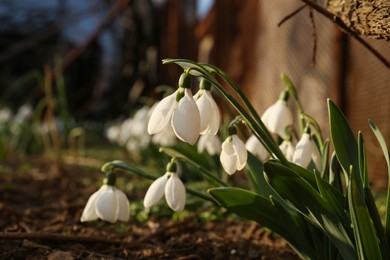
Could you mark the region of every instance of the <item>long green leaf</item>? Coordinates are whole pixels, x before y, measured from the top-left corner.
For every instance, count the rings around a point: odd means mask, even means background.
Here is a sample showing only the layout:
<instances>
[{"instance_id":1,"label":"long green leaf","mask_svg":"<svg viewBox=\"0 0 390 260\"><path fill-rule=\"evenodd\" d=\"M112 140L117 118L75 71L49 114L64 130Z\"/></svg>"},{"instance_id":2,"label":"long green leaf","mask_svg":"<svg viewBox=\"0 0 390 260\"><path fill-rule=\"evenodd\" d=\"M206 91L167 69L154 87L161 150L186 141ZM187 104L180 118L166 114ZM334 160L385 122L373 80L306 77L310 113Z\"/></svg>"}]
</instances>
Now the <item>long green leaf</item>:
<instances>
[{"instance_id":1,"label":"long green leaf","mask_svg":"<svg viewBox=\"0 0 390 260\"><path fill-rule=\"evenodd\" d=\"M347 231L346 226L333 210L332 206L319 194L319 192L306 181L290 169L282 165L270 162L264 163L264 168L270 184L279 194L284 200L288 201L308 219L325 231L327 235L338 249L345 259L356 259L357 257L355 249Z\"/></svg>"},{"instance_id":2,"label":"long green leaf","mask_svg":"<svg viewBox=\"0 0 390 260\"><path fill-rule=\"evenodd\" d=\"M351 219L355 236L355 240L356 246L358 253L360 259L382 259L380 248L373 224L363 199L357 186L355 175L351 173L350 183L348 186L348 198L349 210L351 215Z\"/></svg>"},{"instance_id":3,"label":"long green leaf","mask_svg":"<svg viewBox=\"0 0 390 260\"><path fill-rule=\"evenodd\" d=\"M363 187L362 178L360 174L359 168L358 151L358 145L354 135L350 126L345 116L333 102L328 98L328 108L330 124L330 131L334 148L338 159L345 173L349 173L350 166L353 166L357 186L361 194L363 194Z\"/></svg>"},{"instance_id":4,"label":"long green leaf","mask_svg":"<svg viewBox=\"0 0 390 260\"><path fill-rule=\"evenodd\" d=\"M230 187L222 187L208 190L209 194L223 207L236 214L244 218L255 221L261 225L270 229L281 236L292 245L303 258L308 259L314 259L318 257L311 244L307 238L307 234L302 232L303 228L299 225L299 221L296 220L297 216L286 210L279 204L275 207L271 200L255 193L242 189Z\"/></svg>"},{"instance_id":5,"label":"long green leaf","mask_svg":"<svg viewBox=\"0 0 390 260\"><path fill-rule=\"evenodd\" d=\"M389 153L385 139L381 132L375 123L371 120L368 120L369 124L377 139L380 145L384 155L387 164L388 172L388 178L390 181L390 160ZM390 241L390 184L388 183L387 195L386 206L385 227L385 232L387 240L388 241Z\"/></svg>"}]
</instances>

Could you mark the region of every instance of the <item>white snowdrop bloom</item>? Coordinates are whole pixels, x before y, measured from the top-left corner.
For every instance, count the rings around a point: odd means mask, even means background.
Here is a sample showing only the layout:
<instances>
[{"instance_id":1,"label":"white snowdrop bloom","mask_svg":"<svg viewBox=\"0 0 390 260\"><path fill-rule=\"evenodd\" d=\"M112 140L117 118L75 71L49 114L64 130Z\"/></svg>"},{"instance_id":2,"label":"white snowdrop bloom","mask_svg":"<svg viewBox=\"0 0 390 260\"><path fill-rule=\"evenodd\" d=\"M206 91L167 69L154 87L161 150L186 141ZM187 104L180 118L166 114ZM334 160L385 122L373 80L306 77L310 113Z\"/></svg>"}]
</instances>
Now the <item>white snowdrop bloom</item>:
<instances>
[{"instance_id":1,"label":"white snowdrop bloom","mask_svg":"<svg viewBox=\"0 0 390 260\"><path fill-rule=\"evenodd\" d=\"M164 98L156 105L153 106L154 108L148 123L148 133L152 135L160 132L165 129L165 128L169 123L172 117L173 113L174 110L177 105L176 97L178 93L183 90L180 88L173 93Z\"/></svg>"},{"instance_id":2,"label":"white snowdrop bloom","mask_svg":"<svg viewBox=\"0 0 390 260\"><path fill-rule=\"evenodd\" d=\"M119 137L120 133L120 126L115 125L111 125L113 126L110 126L106 129L105 134L108 140L112 143L116 143Z\"/></svg>"},{"instance_id":3,"label":"white snowdrop bloom","mask_svg":"<svg viewBox=\"0 0 390 260\"><path fill-rule=\"evenodd\" d=\"M153 111L148 124L148 134L155 134L164 130L170 121L174 132L179 139L190 144L194 144L198 138L200 131L200 117L199 110L193 97L190 87L191 79L189 73L183 73L179 81L179 88L172 94L160 101Z\"/></svg>"},{"instance_id":4,"label":"white snowdrop bloom","mask_svg":"<svg viewBox=\"0 0 390 260\"><path fill-rule=\"evenodd\" d=\"M255 135L251 135L246 142L245 146L247 150L257 157L259 159L262 161L266 161L270 156L268 152L261 142L259 141Z\"/></svg>"},{"instance_id":5,"label":"white snowdrop bloom","mask_svg":"<svg viewBox=\"0 0 390 260\"><path fill-rule=\"evenodd\" d=\"M290 140L284 140L279 146L280 149L285 156L288 161L293 161L294 152L295 150L294 146Z\"/></svg>"},{"instance_id":6,"label":"white snowdrop bloom","mask_svg":"<svg viewBox=\"0 0 390 260\"><path fill-rule=\"evenodd\" d=\"M132 119L130 118L125 119L120 126L120 131L117 139L117 143L121 146L125 146L127 142L130 137L132 132L131 133L132 123Z\"/></svg>"},{"instance_id":7,"label":"white snowdrop bloom","mask_svg":"<svg viewBox=\"0 0 390 260\"><path fill-rule=\"evenodd\" d=\"M305 132L297 144L295 150L292 161L297 164L304 168L306 168L309 164L312 158L317 168L317 170L321 171L322 169L321 161L321 157L318 149L317 146L312 139L310 135L310 133Z\"/></svg>"},{"instance_id":8,"label":"white snowdrop bloom","mask_svg":"<svg viewBox=\"0 0 390 260\"><path fill-rule=\"evenodd\" d=\"M27 123L25 122L32 118L33 114L33 110L32 106L28 104L23 104L18 110L14 118L14 123L18 124Z\"/></svg>"},{"instance_id":9,"label":"white snowdrop bloom","mask_svg":"<svg viewBox=\"0 0 390 260\"><path fill-rule=\"evenodd\" d=\"M3 123L7 123L11 120L12 116L12 111L8 107L4 107L0 109L0 124Z\"/></svg>"},{"instance_id":10,"label":"white snowdrop bloom","mask_svg":"<svg viewBox=\"0 0 390 260\"><path fill-rule=\"evenodd\" d=\"M233 134L224 141L222 145L222 150L220 156L220 160L223 167L226 172L230 175L234 174L237 170L241 170L245 167L247 159L247 151L243 142L239 138L236 134Z\"/></svg>"},{"instance_id":11,"label":"white snowdrop bloom","mask_svg":"<svg viewBox=\"0 0 390 260\"><path fill-rule=\"evenodd\" d=\"M197 148L198 153L203 153L205 149L207 151L209 155L213 155L220 154L221 152L221 144L222 144L220 139L217 135L206 134L202 135L201 135L198 141Z\"/></svg>"},{"instance_id":12,"label":"white snowdrop bloom","mask_svg":"<svg viewBox=\"0 0 390 260\"><path fill-rule=\"evenodd\" d=\"M123 221L128 221L130 216L130 209L129 202L125 194L120 190L110 185L105 184L90 197L82 214L81 218L81 222L92 221L98 219L113 223L118 220Z\"/></svg>"},{"instance_id":13,"label":"white snowdrop bloom","mask_svg":"<svg viewBox=\"0 0 390 260\"><path fill-rule=\"evenodd\" d=\"M177 211L181 211L184 209L186 201L186 191L184 185L178 176L176 172L176 166L172 166L171 162L167 167L167 172L162 176L155 180L148 189L145 196L144 201L144 207L148 208L154 205L165 195L166 200L168 205L172 210Z\"/></svg>"},{"instance_id":14,"label":"white snowdrop bloom","mask_svg":"<svg viewBox=\"0 0 390 260\"><path fill-rule=\"evenodd\" d=\"M221 118L220 112L218 106L214 100L212 96L210 91L211 85L208 81L202 78L200 84L200 88L198 92L194 96L199 110L200 116L200 134L202 135L207 134L216 135L219 129Z\"/></svg>"},{"instance_id":15,"label":"white snowdrop bloom","mask_svg":"<svg viewBox=\"0 0 390 260\"><path fill-rule=\"evenodd\" d=\"M269 107L263 114L261 118L264 123L270 132L277 134L282 137L286 137L286 127L293 124L293 118L292 113L288 106L286 101L288 97L288 92L283 91L278 101Z\"/></svg>"},{"instance_id":16,"label":"white snowdrop bloom","mask_svg":"<svg viewBox=\"0 0 390 260\"><path fill-rule=\"evenodd\" d=\"M172 127L176 135L179 139L192 145L196 142L199 136L200 130L200 115L199 110L193 97L190 89L186 88L184 91L184 97L180 99L179 103L173 113L172 118Z\"/></svg>"}]
</instances>

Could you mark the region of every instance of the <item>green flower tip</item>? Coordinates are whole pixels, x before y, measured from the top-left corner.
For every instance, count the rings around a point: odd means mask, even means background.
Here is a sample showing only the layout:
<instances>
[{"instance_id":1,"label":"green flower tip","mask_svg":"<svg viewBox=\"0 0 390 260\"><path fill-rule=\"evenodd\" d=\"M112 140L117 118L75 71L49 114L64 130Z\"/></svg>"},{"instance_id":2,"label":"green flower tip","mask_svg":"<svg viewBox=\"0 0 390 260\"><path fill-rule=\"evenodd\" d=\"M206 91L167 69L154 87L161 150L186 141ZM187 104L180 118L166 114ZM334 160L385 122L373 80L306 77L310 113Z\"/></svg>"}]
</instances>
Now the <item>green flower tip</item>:
<instances>
[{"instance_id":1,"label":"green flower tip","mask_svg":"<svg viewBox=\"0 0 390 260\"><path fill-rule=\"evenodd\" d=\"M181 99L182 98L184 97L184 92L179 90L176 95L176 100L178 103Z\"/></svg>"},{"instance_id":2,"label":"green flower tip","mask_svg":"<svg viewBox=\"0 0 390 260\"><path fill-rule=\"evenodd\" d=\"M168 163L166 167L166 171L168 172L172 172L173 173L177 172L177 166L175 162L173 161L172 161Z\"/></svg>"},{"instance_id":3,"label":"green flower tip","mask_svg":"<svg viewBox=\"0 0 390 260\"><path fill-rule=\"evenodd\" d=\"M178 86L182 88L190 88L192 83L192 77L189 73L185 72L183 72L180 77L179 80Z\"/></svg>"},{"instance_id":4,"label":"green flower tip","mask_svg":"<svg viewBox=\"0 0 390 260\"><path fill-rule=\"evenodd\" d=\"M289 97L289 92L286 90L284 90L280 93L279 100L288 101Z\"/></svg>"},{"instance_id":5,"label":"green flower tip","mask_svg":"<svg viewBox=\"0 0 390 260\"><path fill-rule=\"evenodd\" d=\"M116 182L116 178L115 174L111 172L107 172L105 177L103 181L103 185L104 184L111 186L115 186Z\"/></svg>"},{"instance_id":6,"label":"green flower tip","mask_svg":"<svg viewBox=\"0 0 390 260\"><path fill-rule=\"evenodd\" d=\"M306 133L310 135L311 134L311 130L309 126L310 125L307 125L304 130L304 133Z\"/></svg>"},{"instance_id":7,"label":"green flower tip","mask_svg":"<svg viewBox=\"0 0 390 260\"><path fill-rule=\"evenodd\" d=\"M237 134L237 127L235 125L231 125L230 127L229 125L228 132L230 136L233 135Z\"/></svg>"},{"instance_id":8,"label":"green flower tip","mask_svg":"<svg viewBox=\"0 0 390 260\"><path fill-rule=\"evenodd\" d=\"M211 90L211 83L207 80L205 78L201 78L200 83L199 89L200 87L200 89Z\"/></svg>"}]
</instances>

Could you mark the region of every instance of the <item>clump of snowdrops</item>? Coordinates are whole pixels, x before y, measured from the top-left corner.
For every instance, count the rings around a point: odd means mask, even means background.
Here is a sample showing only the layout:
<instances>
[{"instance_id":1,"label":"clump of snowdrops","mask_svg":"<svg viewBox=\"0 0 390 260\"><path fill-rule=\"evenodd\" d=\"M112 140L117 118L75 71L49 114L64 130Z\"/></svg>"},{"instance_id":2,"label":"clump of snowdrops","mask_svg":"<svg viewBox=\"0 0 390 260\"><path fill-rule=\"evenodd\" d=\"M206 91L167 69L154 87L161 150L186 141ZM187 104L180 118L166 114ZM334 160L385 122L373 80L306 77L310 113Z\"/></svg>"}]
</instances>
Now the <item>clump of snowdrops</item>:
<instances>
[{"instance_id":1,"label":"clump of snowdrops","mask_svg":"<svg viewBox=\"0 0 390 260\"><path fill-rule=\"evenodd\" d=\"M389 196L386 203L387 209L384 224L380 219L369 184L363 134L359 132L356 139L345 117L332 101L328 99L328 107L331 141L323 138L319 125L313 117L305 114L292 83L285 74L281 76L285 86L278 100L260 116L240 89L224 72L212 65L177 59L165 59L163 63L180 65L184 71L179 80L177 90L156 104L145 128L150 135L156 135L171 127L178 139L190 145L197 143L200 153L196 154L182 147L161 147L161 151L172 158L161 176L154 176L122 161L114 161L104 164L101 169L107 176L101 189L91 196L81 218L83 222L99 218L111 222L128 219L129 203L125 195L115 187L115 169L119 168L154 181L145 194L144 207L152 207L164 197L169 207L175 211L184 210L187 192L226 209L244 218L255 221L283 237L303 259L390 259L390 231ZM180 172L178 164L190 164L196 167L199 173L209 185L209 190L198 190L187 187L180 178L187 172ZM222 142L219 137L221 117L217 104L214 100L212 90L219 94L233 109L237 115L230 123ZM368 121L380 144L388 164L390 163L388 150L384 138L374 122ZM245 173L248 185L238 187L227 176ZM213 166L207 158L217 153L225 175L221 173L221 168ZM194 96L191 90L192 78L199 78L199 90ZM296 105L298 123L294 122L289 103ZM243 140L243 131L250 131L249 139ZM208 146L207 152L201 152ZM330 154L331 145L334 151Z\"/></svg>"}]
</instances>

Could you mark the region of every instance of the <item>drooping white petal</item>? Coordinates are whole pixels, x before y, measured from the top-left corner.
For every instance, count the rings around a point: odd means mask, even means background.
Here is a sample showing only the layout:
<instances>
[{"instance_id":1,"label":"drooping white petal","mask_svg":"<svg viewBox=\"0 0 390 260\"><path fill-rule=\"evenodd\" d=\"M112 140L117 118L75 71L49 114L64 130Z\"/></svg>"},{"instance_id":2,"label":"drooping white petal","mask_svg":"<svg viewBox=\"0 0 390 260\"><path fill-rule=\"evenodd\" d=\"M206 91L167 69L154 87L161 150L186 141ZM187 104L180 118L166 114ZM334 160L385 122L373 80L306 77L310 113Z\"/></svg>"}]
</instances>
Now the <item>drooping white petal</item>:
<instances>
[{"instance_id":1,"label":"drooping white petal","mask_svg":"<svg viewBox=\"0 0 390 260\"><path fill-rule=\"evenodd\" d=\"M182 97L173 113L172 120L172 127L177 137L181 140L190 144L194 144L197 140L200 132L200 117L199 110L193 97L190 89L185 89L185 94L183 98Z\"/></svg>"},{"instance_id":2,"label":"drooping white petal","mask_svg":"<svg viewBox=\"0 0 390 260\"><path fill-rule=\"evenodd\" d=\"M219 129L221 121L221 117L219 108L217 104L212 97L210 93L210 101L212 104L212 115L211 120L209 126L208 133L212 135L216 135Z\"/></svg>"},{"instance_id":3,"label":"drooping white petal","mask_svg":"<svg viewBox=\"0 0 390 260\"><path fill-rule=\"evenodd\" d=\"M222 146L222 150L220 156L220 161L225 171L230 175L234 174L236 172L237 168L237 160L236 152L230 139L231 138L227 138L223 143Z\"/></svg>"},{"instance_id":4,"label":"drooping white petal","mask_svg":"<svg viewBox=\"0 0 390 260\"><path fill-rule=\"evenodd\" d=\"M176 99L176 95L179 90L179 89L172 94L162 99L154 109L149 120L148 125L148 133L151 134L155 134L163 130L167 125L169 123L176 105L177 104Z\"/></svg>"},{"instance_id":5,"label":"drooping white petal","mask_svg":"<svg viewBox=\"0 0 390 260\"><path fill-rule=\"evenodd\" d=\"M209 155L215 155L220 153L221 151L221 142L220 138L216 135L207 135L208 137L208 141L206 144L206 150L208 151Z\"/></svg>"},{"instance_id":6,"label":"drooping white petal","mask_svg":"<svg viewBox=\"0 0 390 260\"><path fill-rule=\"evenodd\" d=\"M98 216L96 213L96 201L100 194L107 190L108 186L106 185L102 185L102 186L99 190L92 194L90 198L89 198L85 207L82 213L80 221L82 222L97 220Z\"/></svg>"},{"instance_id":7,"label":"drooping white petal","mask_svg":"<svg viewBox=\"0 0 390 260\"><path fill-rule=\"evenodd\" d=\"M293 158L293 162L299 165L304 168L305 168L309 165L312 155L312 144L310 139L310 135L306 133L304 133L299 141L296 146Z\"/></svg>"},{"instance_id":8,"label":"drooping white petal","mask_svg":"<svg viewBox=\"0 0 390 260\"><path fill-rule=\"evenodd\" d=\"M210 122L212 117L212 112L213 106L209 99L207 95L208 91L202 90L202 89L194 96L198 96L200 97L196 100L196 104L199 110L200 118L200 134L204 134L208 131Z\"/></svg>"},{"instance_id":9,"label":"drooping white petal","mask_svg":"<svg viewBox=\"0 0 390 260\"><path fill-rule=\"evenodd\" d=\"M115 192L115 188L111 186L107 189L99 195L96 201L96 213L99 218L106 221L113 223L117 221L118 217L118 201Z\"/></svg>"},{"instance_id":10,"label":"drooping white petal","mask_svg":"<svg viewBox=\"0 0 390 260\"><path fill-rule=\"evenodd\" d=\"M186 195L185 186L177 175L176 173L172 173L166 184L165 189L165 195L167 203L170 208L175 211L181 211L184 209L186 201Z\"/></svg>"},{"instance_id":11,"label":"drooping white petal","mask_svg":"<svg viewBox=\"0 0 390 260\"><path fill-rule=\"evenodd\" d=\"M144 201L144 207L147 208L151 207L155 204L163 197L164 193L165 186L167 182L168 178L168 173L167 173L155 180L148 189L145 196Z\"/></svg>"},{"instance_id":12,"label":"drooping white petal","mask_svg":"<svg viewBox=\"0 0 390 260\"><path fill-rule=\"evenodd\" d=\"M197 149L198 153L203 153L205 149L210 154L208 155L212 155L219 154L221 151L221 141L219 137L215 135L205 134L206 135L201 135L198 141Z\"/></svg>"},{"instance_id":13,"label":"drooping white petal","mask_svg":"<svg viewBox=\"0 0 390 260\"><path fill-rule=\"evenodd\" d=\"M241 170L245 167L247 159L247 151L243 142L237 135L232 135L232 144L236 154L237 158L236 164L237 170Z\"/></svg>"},{"instance_id":14,"label":"drooping white petal","mask_svg":"<svg viewBox=\"0 0 390 260\"><path fill-rule=\"evenodd\" d=\"M262 161L264 161L268 159L269 158L269 154L265 147L263 145L257 138L256 136L252 135L251 135L245 144L246 149L250 152L257 157Z\"/></svg>"},{"instance_id":15,"label":"drooping white petal","mask_svg":"<svg viewBox=\"0 0 390 260\"><path fill-rule=\"evenodd\" d=\"M293 144L290 142L292 141L284 140L280 145L279 147L285 156L288 161L293 161L294 152L295 150Z\"/></svg>"},{"instance_id":16,"label":"drooping white petal","mask_svg":"<svg viewBox=\"0 0 390 260\"><path fill-rule=\"evenodd\" d=\"M287 126L292 125L293 121L293 118L291 110L288 107L286 102L282 100L278 100L278 101L267 109L264 113L262 117L262 119L267 127L270 131L271 132L279 135L283 137L285 136L285 130Z\"/></svg>"},{"instance_id":17,"label":"drooping white petal","mask_svg":"<svg viewBox=\"0 0 390 260\"><path fill-rule=\"evenodd\" d=\"M115 190L118 203L118 220L123 221L128 221L130 217L130 207L129 202L125 193L118 189Z\"/></svg>"}]
</instances>

